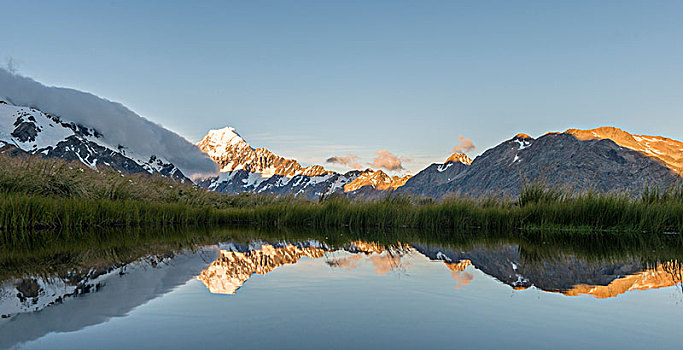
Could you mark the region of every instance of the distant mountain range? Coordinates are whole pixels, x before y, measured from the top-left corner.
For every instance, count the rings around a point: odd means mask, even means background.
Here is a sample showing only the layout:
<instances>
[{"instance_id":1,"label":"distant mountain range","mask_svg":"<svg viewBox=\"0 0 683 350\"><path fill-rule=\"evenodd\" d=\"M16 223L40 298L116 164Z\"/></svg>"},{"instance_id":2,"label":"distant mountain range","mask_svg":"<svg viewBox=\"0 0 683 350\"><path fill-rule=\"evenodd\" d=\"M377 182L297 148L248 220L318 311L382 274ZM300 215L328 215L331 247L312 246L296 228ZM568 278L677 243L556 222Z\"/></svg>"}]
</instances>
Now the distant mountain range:
<instances>
[{"instance_id":1,"label":"distant mountain range","mask_svg":"<svg viewBox=\"0 0 683 350\"><path fill-rule=\"evenodd\" d=\"M231 127L210 131L195 145L158 125L150 122L117 103L75 90L47 87L27 78L17 76L0 69L0 151L7 154L33 154L81 162L90 167L108 166L123 173L152 173L183 182L193 181L204 188L224 193L248 192L281 195L291 195L314 199L333 194L373 198L395 193L439 198L455 194L472 195L517 196L525 182L541 179L551 185L564 186L574 190L623 191L637 193L647 186L669 186L683 181L683 142L658 136L634 135L614 127L604 127L587 130L570 129L562 133L550 132L535 139L525 134L519 134L486 151L473 160L464 154L455 153L443 163L434 163L413 176L392 176L379 169L352 170L345 173L330 171L320 165L302 166L297 160L281 157L265 148L253 148Z\"/></svg>"},{"instance_id":2,"label":"distant mountain range","mask_svg":"<svg viewBox=\"0 0 683 350\"><path fill-rule=\"evenodd\" d=\"M231 126L217 130L210 130L197 146L219 165L221 172L219 176L207 178L199 182L201 186L224 193L233 193L250 192L283 195L291 194L308 198L316 198L334 193L340 193L357 196L369 195L374 196L390 192L405 184L409 177L388 176L384 171L370 169L349 171L343 174L327 170L319 165L303 167L295 160L279 156L264 148L253 149Z\"/></svg>"},{"instance_id":3,"label":"distant mountain range","mask_svg":"<svg viewBox=\"0 0 683 350\"><path fill-rule=\"evenodd\" d=\"M668 186L681 182L683 173L683 142L656 136L633 135L611 126L588 130L571 129L561 133L549 133L535 139L525 134L519 134L482 154L472 161L466 154L453 154L443 163L432 164L414 176L392 177L380 170L356 170L341 174L329 171L320 166L303 167L294 160L282 158L263 148L253 149L231 128L210 131L198 145L205 152L221 166L222 175L203 182L204 186L213 190L230 193L248 192L299 195L310 198L336 193L343 193L350 196L377 197L393 192L439 198L452 194L517 196L524 183L539 179L551 185L563 186L573 190L622 191L637 193L647 186Z\"/></svg>"}]
</instances>

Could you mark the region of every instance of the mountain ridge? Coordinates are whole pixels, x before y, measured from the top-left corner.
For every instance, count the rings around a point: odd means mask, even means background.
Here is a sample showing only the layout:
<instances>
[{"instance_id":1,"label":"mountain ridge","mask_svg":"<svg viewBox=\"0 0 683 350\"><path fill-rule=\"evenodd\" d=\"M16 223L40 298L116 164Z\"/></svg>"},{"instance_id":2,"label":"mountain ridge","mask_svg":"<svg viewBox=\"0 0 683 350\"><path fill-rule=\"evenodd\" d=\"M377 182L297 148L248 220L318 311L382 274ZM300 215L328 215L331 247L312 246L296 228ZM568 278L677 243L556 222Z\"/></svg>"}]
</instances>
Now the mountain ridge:
<instances>
[{"instance_id":1,"label":"mountain ridge","mask_svg":"<svg viewBox=\"0 0 683 350\"><path fill-rule=\"evenodd\" d=\"M683 176L683 142L669 138L658 136L641 135L631 134L621 129L614 127L599 127L597 128L584 130L576 129L569 129L564 132L573 135L582 140L605 139L611 140L620 146L628 148L658 159Z\"/></svg>"},{"instance_id":2,"label":"mountain ridge","mask_svg":"<svg viewBox=\"0 0 683 350\"><path fill-rule=\"evenodd\" d=\"M250 192L300 196L313 199L337 193L347 196L372 198L401 193L437 198L455 194L474 196L517 196L525 182L539 180L577 191L594 190L600 192L621 191L636 194L648 186L667 187L681 182L683 178L683 142L667 137L632 134L616 127L601 127L590 129L568 129L563 132L550 132L536 138L521 133L487 150L473 159L462 153L451 154L443 163L434 163L414 175L392 176L379 169L352 170L345 173L332 172L321 165L302 166L297 160L280 156L263 147L253 149L234 128L228 127L209 131L197 144L192 144L183 138L139 116L122 105L77 90L50 87L0 69L0 146L4 153L15 154L25 153L81 162L90 167L107 166L123 173L147 173L158 174L183 182L195 179L197 184L210 190L226 193ZM120 143L115 140L127 140L131 143ZM188 175L183 168L193 172Z\"/></svg>"},{"instance_id":3,"label":"mountain ridge","mask_svg":"<svg viewBox=\"0 0 683 350\"><path fill-rule=\"evenodd\" d=\"M517 196L524 182L538 180L553 185L573 187L574 191L596 190L600 192L622 191L638 193L648 186L668 187L683 181L678 163L683 156L683 142L657 136L635 135L614 127L603 127L589 130L570 129L565 132L549 132L535 139L525 134L519 134L486 151L467 165L448 168L446 163L434 163L417 174L402 187L398 188L396 192L438 198L453 194Z\"/></svg>"},{"instance_id":4,"label":"mountain ridge","mask_svg":"<svg viewBox=\"0 0 683 350\"><path fill-rule=\"evenodd\" d=\"M343 174L328 170L320 165L303 166L295 160L278 156L266 148L254 148L247 143L234 128L228 126L221 129L210 130L196 145L219 165L221 173L218 177L203 180L200 185L208 189L224 193L236 193L245 192L266 193L283 195L288 194L310 198L315 198L335 193L357 194L365 187L369 187L373 190L363 189L363 195L377 195L392 191L405 183L410 176L390 176L381 170L366 169L349 171Z\"/></svg>"},{"instance_id":5,"label":"mountain ridge","mask_svg":"<svg viewBox=\"0 0 683 350\"><path fill-rule=\"evenodd\" d=\"M654 185L664 187L680 182L683 171L683 142L663 137L631 134L616 127L602 127L588 130L570 129L564 132L550 132L536 138L520 133L472 159L463 153L454 153L442 163L434 163L412 176L389 176L381 170L364 169L340 174L319 168L308 168L320 170L312 175L306 174L295 160L280 161L281 158L264 149L270 157L262 157L255 168L248 163L257 156L247 157L247 162L235 162L233 158L221 156L218 160L224 170L226 164L234 171L248 171L240 176L228 175L232 184L221 187L213 185L214 189L231 193L250 191L263 193L303 195L310 198L339 193L354 197L371 197L384 196L394 192L438 198L454 194L473 196L489 195L516 196L525 182L538 180L580 191L591 189L601 192L622 191L637 193L647 186ZM233 134L229 139L232 148L248 149L241 138L236 143L233 138L238 135L234 129L227 128ZM271 158L282 163L281 170L273 171ZM215 149L199 145L209 153ZM289 166L288 162L295 162L297 167ZM285 177L270 179L280 174Z\"/></svg>"}]
</instances>

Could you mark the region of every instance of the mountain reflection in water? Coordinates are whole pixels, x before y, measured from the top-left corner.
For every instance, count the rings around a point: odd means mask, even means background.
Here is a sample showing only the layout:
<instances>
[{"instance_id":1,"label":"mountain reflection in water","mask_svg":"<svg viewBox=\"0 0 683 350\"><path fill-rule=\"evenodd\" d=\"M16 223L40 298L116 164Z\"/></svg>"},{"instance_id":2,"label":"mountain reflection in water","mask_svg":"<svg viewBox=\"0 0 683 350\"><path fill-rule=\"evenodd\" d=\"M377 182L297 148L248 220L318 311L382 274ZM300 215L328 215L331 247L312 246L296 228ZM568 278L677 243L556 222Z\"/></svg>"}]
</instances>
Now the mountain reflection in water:
<instances>
[{"instance_id":1,"label":"mountain reflection in water","mask_svg":"<svg viewBox=\"0 0 683 350\"><path fill-rule=\"evenodd\" d=\"M278 269L287 270L287 276L299 276L301 281L325 280L331 276L352 290L361 286L357 283L373 283L376 287L396 279L438 285L431 278L450 281L446 284L438 283L439 291L427 285L421 287L440 293L486 292L484 288L492 288L524 291L530 289L551 295L571 296L567 300L580 300L582 295L600 299L616 297L634 291L652 290L681 285L683 269L679 261L677 245L652 259L643 257L640 250L622 250L615 254L587 253L566 248L546 250L546 243L538 245L507 239L489 241L476 239L453 243L378 241L353 240L277 239L248 236L244 238L223 240L223 243L176 244L156 246L148 256L140 249L127 255L115 249L113 258L91 260L96 251L59 253L60 259L68 261L61 270L47 272L31 268L45 267L45 261L57 261L56 256L48 255L28 264L9 255L0 258L0 314L0 350L46 337L50 334L73 333L117 319L122 319L154 300L163 299L178 289L196 283L206 295L217 294L210 302L239 302L246 296L264 292L248 288L252 283L263 286L268 280L282 278L283 274L274 274ZM409 289L384 291L381 298L392 298L401 293L410 293L418 284L408 284ZM435 295L422 293L412 299L429 304ZM266 290L271 293L287 286L281 282L269 285ZM203 304L209 302L196 295L184 302ZM310 297L316 293L316 289L306 289L305 293ZM256 275L264 276L258 281L248 281ZM221 297L220 294L236 294L236 297Z\"/></svg>"},{"instance_id":2,"label":"mountain reflection in water","mask_svg":"<svg viewBox=\"0 0 683 350\"><path fill-rule=\"evenodd\" d=\"M333 248L315 241L294 243L265 243L242 246L231 244L220 252L220 257L196 277L214 294L233 294L254 274L266 275L281 265L296 264L302 256L315 259L325 258L326 264L335 269L352 270L360 268L364 263L371 264L378 277L393 271L405 271L411 264L402 257L412 254L419 254L431 260L442 261L451 272L451 276L456 282L456 290L469 285L474 278L473 274L465 271L470 265L519 291L533 286L543 291L561 293L568 296L589 295L598 298L610 298L629 291L669 287L681 283L682 266L676 259L648 267L630 259L618 262L589 262L570 256L563 256L543 262L525 263L519 254L519 247L512 245L474 247L467 251L460 251L432 246L400 244L385 246L373 242L353 241L340 248ZM329 254L341 251L351 254L343 257L335 257Z\"/></svg>"}]
</instances>

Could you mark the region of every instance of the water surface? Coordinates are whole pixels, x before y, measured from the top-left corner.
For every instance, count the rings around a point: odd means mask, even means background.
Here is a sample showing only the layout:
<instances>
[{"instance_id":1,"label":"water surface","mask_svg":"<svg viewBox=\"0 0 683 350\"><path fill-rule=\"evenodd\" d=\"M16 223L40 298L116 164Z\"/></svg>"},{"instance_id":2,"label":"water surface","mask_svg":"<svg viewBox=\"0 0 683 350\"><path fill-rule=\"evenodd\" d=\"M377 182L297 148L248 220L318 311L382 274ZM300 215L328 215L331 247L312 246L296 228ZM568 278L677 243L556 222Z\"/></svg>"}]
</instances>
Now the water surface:
<instances>
[{"instance_id":1,"label":"water surface","mask_svg":"<svg viewBox=\"0 0 683 350\"><path fill-rule=\"evenodd\" d=\"M418 239L414 236L385 235L383 240L365 240L326 233L303 235L308 238L271 235L221 235L216 242L201 241L190 244L152 244L132 255L130 249L106 248L116 253L93 259L94 251L69 250L63 271L41 271L29 268L17 276L5 271L0 297L0 348L44 349L201 348L415 348L436 347L461 348L638 348L678 348L680 326L683 320L683 298L677 242L601 242L587 248L584 241L572 244L504 238ZM40 266L50 254L36 258L23 254L0 267L17 270L16 263ZM619 244L619 249L600 246L606 243Z\"/></svg>"}]
</instances>

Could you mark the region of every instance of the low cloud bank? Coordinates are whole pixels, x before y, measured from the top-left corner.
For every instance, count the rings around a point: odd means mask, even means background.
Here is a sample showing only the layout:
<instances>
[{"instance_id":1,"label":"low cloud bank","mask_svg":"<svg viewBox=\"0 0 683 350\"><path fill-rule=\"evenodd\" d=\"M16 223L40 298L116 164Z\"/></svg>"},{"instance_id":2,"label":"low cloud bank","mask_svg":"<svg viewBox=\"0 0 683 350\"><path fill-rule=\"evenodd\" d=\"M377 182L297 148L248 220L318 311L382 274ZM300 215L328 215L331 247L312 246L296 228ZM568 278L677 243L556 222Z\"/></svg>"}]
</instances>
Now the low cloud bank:
<instances>
[{"instance_id":1,"label":"low cloud bank","mask_svg":"<svg viewBox=\"0 0 683 350\"><path fill-rule=\"evenodd\" d=\"M181 136L136 114L121 104L98 97L92 94L72 89L46 86L29 78L17 75L0 68L0 97L16 105L33 107L50 114L58 116L64 120L74 122L97 130L103 134L103 139L110 145L123 145L133 152L144 157L157 155L173 163L188 177L206 176L218 173L217 165L196 146Z\"/></svg>"}]
</instances>

